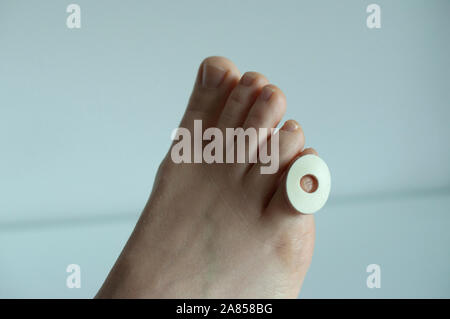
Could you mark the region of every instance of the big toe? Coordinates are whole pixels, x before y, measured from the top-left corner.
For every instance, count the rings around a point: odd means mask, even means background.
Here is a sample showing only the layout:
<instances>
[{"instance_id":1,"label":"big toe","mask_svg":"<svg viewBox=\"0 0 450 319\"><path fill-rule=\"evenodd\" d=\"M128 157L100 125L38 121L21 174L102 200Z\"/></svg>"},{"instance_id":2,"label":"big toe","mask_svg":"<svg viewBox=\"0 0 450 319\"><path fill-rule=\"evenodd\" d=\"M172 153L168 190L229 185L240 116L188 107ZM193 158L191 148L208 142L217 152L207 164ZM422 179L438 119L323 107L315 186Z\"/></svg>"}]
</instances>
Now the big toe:
<instances>
[{"instance_id":1,"label":"big toe","mask_svg":"<svg viewBox=\"0 0 450 319\"><path fill-rule=\"evenodd\" d=\"M181 127L192 128L194 120L201 120L204 127L208 127L213 126L216 122L229 94L239 81L240 73L234 63L226 58L214 56L207 58L201 63L190 99L184 116L181 123Z\"/></svg>"}]
</instances>

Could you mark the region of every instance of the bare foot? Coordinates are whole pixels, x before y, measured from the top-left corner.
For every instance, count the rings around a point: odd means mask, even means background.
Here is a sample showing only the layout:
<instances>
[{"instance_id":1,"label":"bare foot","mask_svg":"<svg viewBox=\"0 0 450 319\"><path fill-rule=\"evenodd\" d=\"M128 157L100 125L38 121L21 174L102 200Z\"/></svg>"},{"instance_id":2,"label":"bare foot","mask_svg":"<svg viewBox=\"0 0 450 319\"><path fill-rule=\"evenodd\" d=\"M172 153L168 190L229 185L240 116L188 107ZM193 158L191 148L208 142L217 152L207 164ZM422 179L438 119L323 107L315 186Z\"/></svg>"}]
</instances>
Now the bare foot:
<instances>
[{"instance_id":1,"label":"bare foot","mask_svg":"<svg viewBox=\"0 0 450 319\"><path fill-rule=\"evenodd\" d=\"M301 127L294 121L288 120L279 132L279 171L274 174L260 174L261 163L231 164L182 163L177 165L171 160L170 151L160 166L150 198L128 242L98 294L97 298L297 298L312 257L315 233L313 216L300 214L292 209L287 200L283 178L290 163L303 154L316 154L312 149L303 150L304 136ZM241 78L237 67L229 60L219 57L210 57L202 62L188 106L180 126L193 130L194 120L201 119L204 127L233 128L240 127L275 128L285 113L286 105L284 93L259 73L247 72ZM313 187L311 181L305 180L303 188Z\"/></svg>"}]
</instances>

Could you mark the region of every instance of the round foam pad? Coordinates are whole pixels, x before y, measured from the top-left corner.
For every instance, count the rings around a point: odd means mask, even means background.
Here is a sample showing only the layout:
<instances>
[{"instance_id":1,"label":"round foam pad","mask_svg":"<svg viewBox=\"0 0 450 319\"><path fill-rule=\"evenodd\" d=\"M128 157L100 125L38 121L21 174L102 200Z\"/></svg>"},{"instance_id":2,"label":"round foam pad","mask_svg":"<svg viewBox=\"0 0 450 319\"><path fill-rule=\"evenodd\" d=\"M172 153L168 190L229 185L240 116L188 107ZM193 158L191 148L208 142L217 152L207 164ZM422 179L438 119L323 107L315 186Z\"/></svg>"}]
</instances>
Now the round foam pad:
<instances>
[{"instance_id":1,"label":"round foam pad","mask_svg":"<svg viewBox=\"0 0 450 319\"><path fill-rule=\"evenodd\" d=\"M300 157L292 164L287 175L286 182L286 192L291 205L299 212L305 214L312 214L322 208L326 202L330 193L331 183L330 171L326 163L319 157L315 155L308 154ZM300 181L305 175L312 175L317 179L318 185L317 189L310 194L301 188Z\"/></svg>"}]
</instances>

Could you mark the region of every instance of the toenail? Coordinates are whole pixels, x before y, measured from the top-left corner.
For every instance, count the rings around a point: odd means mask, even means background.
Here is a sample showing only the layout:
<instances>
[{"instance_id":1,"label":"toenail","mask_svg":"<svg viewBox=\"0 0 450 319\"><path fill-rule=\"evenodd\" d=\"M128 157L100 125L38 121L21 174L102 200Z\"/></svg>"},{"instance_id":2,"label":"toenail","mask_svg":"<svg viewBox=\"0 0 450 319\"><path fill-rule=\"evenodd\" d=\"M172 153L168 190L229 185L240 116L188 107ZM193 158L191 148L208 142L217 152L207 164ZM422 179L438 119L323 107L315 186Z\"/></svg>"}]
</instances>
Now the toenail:
<instances>
[{"instance_id":1,"label":"toenail","mask_svg":"<svg viewBox=\"0 0 450 319\"><path fill-rule=\"evenodd\" d=\"M226 72L223 68L206 63L203 65L202 84L203 86L207 88L216 88L221 84L224 79Z\"/></svg>"},{"instance_id":2,"label":"toenail","mask_svg":"<svg viewBox=\"0 0 450 319\"><path fill-rule=\"evenodd\" d=\"M245 73L241 80L241 84L245 86L251 86L255 79L254 77L246 73L246 75Z\"/></svg>"},{"instance_id":3,"label":"toenail","mask_svg":"<svg viewBox=\"0 0 450 319\"><path fill-rule=\"evenodd\" d=\"M270 87L264 87L261 93L261 98L266 101L268 101L272 95L274 91L275 90Z\"/></svg>"},{"instance_id":4,"label":"toenail","mask_svg":"<svg viewBox=\"0 0 450 319\"><path fill-rule=\"evenodd\" d=\"M296 121L292 120L289 120L285 122L281 129L285 131L287 131L294 132L298 130L299 126L299 125Z\"/></svg>"}]
</instances>

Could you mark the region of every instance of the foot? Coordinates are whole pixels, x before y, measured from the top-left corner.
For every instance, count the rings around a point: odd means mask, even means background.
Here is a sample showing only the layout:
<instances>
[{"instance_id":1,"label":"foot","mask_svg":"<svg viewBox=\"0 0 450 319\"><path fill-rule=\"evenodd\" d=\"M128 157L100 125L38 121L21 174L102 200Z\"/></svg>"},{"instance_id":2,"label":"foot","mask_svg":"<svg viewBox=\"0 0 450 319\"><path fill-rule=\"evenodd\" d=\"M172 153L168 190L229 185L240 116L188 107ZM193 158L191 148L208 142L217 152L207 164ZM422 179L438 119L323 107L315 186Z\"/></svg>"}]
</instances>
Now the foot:
<instances>
[{"instance_id":1,"label":"foot","mask_svg":"<svg viewBox=\"0 0 450 319\"><path fill-rule=\"evenodd\" d=\"M301 128L294 120L288 120L279 131L279 170L273 174L260 174L262 163L210 164L204 163L174 163L169 153L160 165L151 196L128 242L97 296L102 298L297 298L312 257L315 233L313 216L300 214L289 205L285 193L283 178L290 163L299 156L316 153L311 149L304 149L304 136ZM286 103L284 93L259 73L247 72L241 78L237 67L229 60L219 57L210 57L202 62L188 106L180 126L193 131L194 120L202 120L203 130L209 127L228 128L275 128L285 113ZM314 187L312 181L304 180L303 189Z\"/></svg>"}]
</instances>

